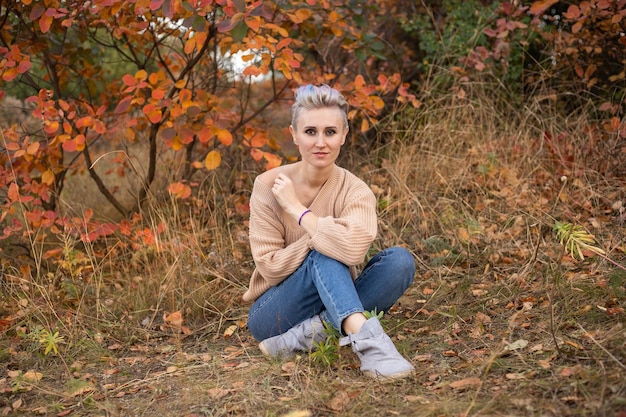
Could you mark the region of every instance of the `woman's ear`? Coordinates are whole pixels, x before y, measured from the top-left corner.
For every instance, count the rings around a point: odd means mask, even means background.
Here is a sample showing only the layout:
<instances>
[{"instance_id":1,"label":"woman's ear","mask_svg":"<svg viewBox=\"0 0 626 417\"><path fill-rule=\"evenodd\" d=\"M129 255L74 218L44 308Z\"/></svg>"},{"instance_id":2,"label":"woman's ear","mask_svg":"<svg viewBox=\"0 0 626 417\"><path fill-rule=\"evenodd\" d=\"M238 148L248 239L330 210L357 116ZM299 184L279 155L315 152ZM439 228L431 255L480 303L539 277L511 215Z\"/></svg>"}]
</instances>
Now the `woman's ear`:
<instances>
[{"instance_id":1,"label":"woman's ear","mask_svg":"<svg viewBox=\"0 0 626 417\"><path fill-rule=\"evenodd\" d=\"M296 146L297 144L296 138L295 131L292 125L289 126L289 131L292 136L293 141Z\"/></svg>"},{"instance_id":2,"label":"woman's ear","mask_svg":"<svg viewBox=\"0 0 626 417\"><path fill-rule=\"evenodd\" d=\"M341 143L342 146L345 142L349 132L349 128L347 127L346 126L345 131L342 142Z\"/></svg>"}]
</instances>

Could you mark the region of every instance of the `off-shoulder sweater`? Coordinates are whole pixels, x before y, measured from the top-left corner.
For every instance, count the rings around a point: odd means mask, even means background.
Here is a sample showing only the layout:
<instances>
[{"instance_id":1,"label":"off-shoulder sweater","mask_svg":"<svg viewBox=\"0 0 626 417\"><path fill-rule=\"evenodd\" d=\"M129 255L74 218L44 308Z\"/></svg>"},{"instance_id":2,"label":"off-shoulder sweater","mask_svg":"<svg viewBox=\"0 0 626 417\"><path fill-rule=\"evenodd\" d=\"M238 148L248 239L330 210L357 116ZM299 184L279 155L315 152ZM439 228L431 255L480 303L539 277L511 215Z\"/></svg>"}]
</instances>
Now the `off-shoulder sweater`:
<instances>
[{"instance_id":1,"label":"off-shoulder sweater","mask_svg":"<svg viewBox=\"0 0 626 417\"><path fill-rule=\"evenodd\" d=\"M318 217L317 232L310 237L303 227L299 226L298 222L284 212L271 191L271 187L261 181L257 178L254 183L250 204L249 239L255 268L252 274L249 287L243 296L243 300L250 302L255 300L271 287L277 285L292 274L303 262L312 249L348 265L353 280L357 275L357 266L362 263L377 233L376 199L370 188L360 179L344 168L334 166L331 175L322 187L309 208Z\"/></svg>"}]
</instances>

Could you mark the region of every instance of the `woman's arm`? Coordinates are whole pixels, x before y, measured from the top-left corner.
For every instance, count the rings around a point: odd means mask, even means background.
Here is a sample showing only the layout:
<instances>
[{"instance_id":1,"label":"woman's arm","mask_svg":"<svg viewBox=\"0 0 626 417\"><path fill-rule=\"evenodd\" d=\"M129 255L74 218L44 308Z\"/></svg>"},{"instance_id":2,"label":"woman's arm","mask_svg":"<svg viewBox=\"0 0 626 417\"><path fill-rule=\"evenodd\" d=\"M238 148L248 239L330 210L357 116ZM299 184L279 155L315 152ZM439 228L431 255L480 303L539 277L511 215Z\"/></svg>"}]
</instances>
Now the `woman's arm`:
<instances>
[{"instance_id":1,"label":"woman's arm","mask_svg":"<svg viewBox=\"0 0 626 417\"><path fill-rule=\"evenodd\" d=\"M284 223L285 219L280 217L285 215L284 211L276 204L271 204L274 202L270 188L265 184L256 180L250 202L250 216L249 235L251 251L256 267L263 278L271 285L276 285L294 272L302 263L310 250L309 244L310 236L306 234L291 244L287 245L285 239L285 228Z\"/></svg>"}]
</instances>

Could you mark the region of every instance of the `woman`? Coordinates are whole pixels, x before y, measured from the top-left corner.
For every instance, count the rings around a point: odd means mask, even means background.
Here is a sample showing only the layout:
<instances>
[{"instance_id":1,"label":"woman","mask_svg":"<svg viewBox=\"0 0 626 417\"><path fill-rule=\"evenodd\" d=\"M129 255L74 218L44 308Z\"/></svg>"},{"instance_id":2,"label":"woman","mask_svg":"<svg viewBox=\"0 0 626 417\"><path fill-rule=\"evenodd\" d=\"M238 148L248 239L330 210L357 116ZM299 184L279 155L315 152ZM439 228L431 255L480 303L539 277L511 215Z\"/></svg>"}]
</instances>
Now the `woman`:
<instances>
[{"instance_id":1,"label":"woman","mask_svg":"<svg viewBox=\"0 0 626 417\"><path fill-rule=\"evenodd\" d=\"M299 351L309 351L326 338L323 322L329 323L341 332L340 346L350 345L361 360L361 370L369 377L397 378L409 375L414 367L399 354L390 338L386 335L376 317L367 319L363 312L372 310L387 311L413 282L415 266L412 256L405 249L397 247L384 250L373 257L358 276L356 266L362 263L377 233L376 199L368 186L350 172L337 166L335 162L348 134L348 103L338 91L326 85L317 86L307 85L297 89L289 130L301 156L301 161L271 169L256 178L250 202L250 244L255 266L249 288L243 296L245 301L254 301L249 313L248 326L264 355L272 357L287 357Z\"/></svg>"}]
</instances>

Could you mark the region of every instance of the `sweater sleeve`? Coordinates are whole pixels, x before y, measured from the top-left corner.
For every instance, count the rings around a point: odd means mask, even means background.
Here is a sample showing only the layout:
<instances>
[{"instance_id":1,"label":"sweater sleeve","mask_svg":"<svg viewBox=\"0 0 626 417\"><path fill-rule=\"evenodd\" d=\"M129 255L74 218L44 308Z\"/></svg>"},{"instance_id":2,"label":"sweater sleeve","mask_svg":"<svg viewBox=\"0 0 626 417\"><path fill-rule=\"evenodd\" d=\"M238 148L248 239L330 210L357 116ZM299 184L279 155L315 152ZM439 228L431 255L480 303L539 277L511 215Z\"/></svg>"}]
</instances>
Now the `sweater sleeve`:
<instances>
[{"instance_id":1,"label":"sweater sleeve","mask_svg":"<svg viewBox=\"0 0 626 417\"><path fill-rule=\"evenodd\" d=\"M310 237L305 234L290 244L286 243L285 235L286 231L283 221L290 221L285 216L281 219L282 210L271 193L271 189L261 182L256 180L250 202L250 212L249 235L251 251L257 271L269 285L273 286L278 284L294 272L303 262L310 250L309 245Z\"/></svg>"},{"instance_id":2,"label":"sweater sleeve","mask_svg":"<svg viewBox=\"0 0 626 417\"><path fill-rule=\"evenodd\" d=\"M310 241L310 247L325 255L333 258L349 266L354 266L363 262L365 256L377 234L377 220L375 196L366 185L363 183L358 185L354 191L347 194L347 200L343 206L341 211L337 217L318 217L317 231Z\"/></svg>"}]
</instances>

